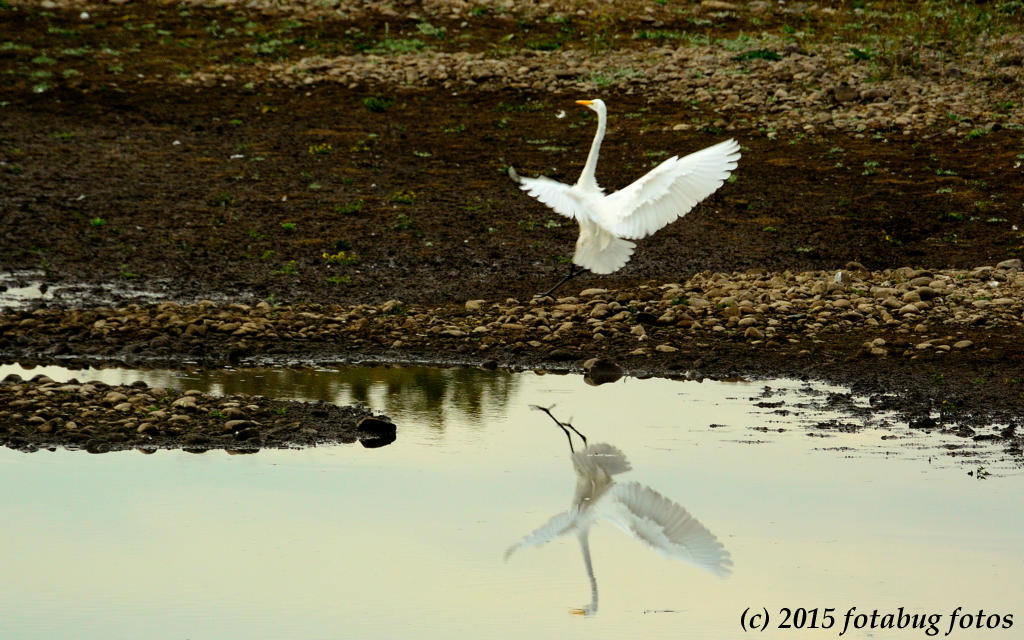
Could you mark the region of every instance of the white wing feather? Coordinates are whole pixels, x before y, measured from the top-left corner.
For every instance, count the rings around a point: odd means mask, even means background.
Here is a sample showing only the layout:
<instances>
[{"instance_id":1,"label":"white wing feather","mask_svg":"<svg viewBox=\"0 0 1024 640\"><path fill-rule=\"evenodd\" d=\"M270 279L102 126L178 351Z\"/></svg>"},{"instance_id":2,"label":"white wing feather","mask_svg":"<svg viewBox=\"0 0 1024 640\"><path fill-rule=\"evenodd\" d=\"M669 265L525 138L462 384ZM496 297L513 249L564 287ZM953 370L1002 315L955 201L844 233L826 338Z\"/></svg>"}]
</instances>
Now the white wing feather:
<instances>
[{"instance_id":1,"label":"white wing feather","mask_svg":"<svg viewBox=\"0 0 1024 640\"><path fill-rule=\"evenodd\" d=\"M520 188L561 215L574 219L578 219L582 217L591 218L592 216L584 214L585 204L581 202L577 193L572 190L572 186L542 176L535 178L520 178Z\"/></svg>"},{"instance_id":2,"label":"white wing feather","mask_svg":"<svg viewBox=\"0 0 1024 640\"><path fill-rule=\"evenodd\" d=\"M575 509L570 512L564 512L552 517L549 521L506 550L504 555L505 561L516 551L524 548L539 547L556 538L567 533L573 529L580 512Z\"/></svg>"},{"instance_id":3,"label":"white wing feather","mask_svg":"<svg viewBox=\"0 0 1024 640\"><path fill-rule=\"evenodd\" d=\"M598 221L605 229L619 237L636 239L648 236L687 213L698 203L719 188L737 165L740 156L738 143L731 139L680 158L676 157L669 158L627 187L605 197L601 202L601 213Z\"/></svg>"},{"instance_id":4,"label":"white wing feather","mask_svg":"<svg viewBox=\"0 0 1024 640\"><path fill-rule=\"evenodd\" d=\"M591 507L625 532L635 537L652 549L663 555L686 561L722 577L729 575L732 563L730 555L712 533L682 507L650 488L635 482L614 485Z\"/></svg>"}]
</instances>

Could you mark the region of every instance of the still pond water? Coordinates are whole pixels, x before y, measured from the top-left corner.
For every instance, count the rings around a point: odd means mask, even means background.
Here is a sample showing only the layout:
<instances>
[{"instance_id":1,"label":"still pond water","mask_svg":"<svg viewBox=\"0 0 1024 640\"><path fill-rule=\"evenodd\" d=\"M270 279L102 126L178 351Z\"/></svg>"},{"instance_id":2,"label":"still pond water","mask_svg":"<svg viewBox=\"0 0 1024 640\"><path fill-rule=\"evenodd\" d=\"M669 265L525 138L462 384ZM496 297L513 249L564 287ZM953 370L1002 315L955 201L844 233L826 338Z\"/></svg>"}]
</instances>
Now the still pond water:
<instances>
[{"instance_id":1,"label":"still pond water","mask_svg":"<svg viewBox=\"0 0 1024 640\"><path fill-rule=\"evenodd\" d=\"M81 451L1 452L0 639L527 638L935 638L928 628L880 629L885 613L934 615L938 637L1023 638L1024 476L1013 464L952 458L941 445L963 440L916 434L855 399L843 414L820 408L828 388L792 381L741 383L628 379L594 388L573 376L416 368L356 368L337 371L247 370L187 374L164 371L32 369L0 366L0 377L10 372L122 384L140 379L157 386L366 404L387 413L399 426L397 442L377 450L348 445L236 455L171 451L91 455ZM565 437L550 419L530 404L549 406L594 442L607 442L621 449L634 468L615 479L643 483L684 507L714 534L732 556L732 576L724 579L678 560L662 557L605 521L594 525L589 539L600 606L587 617L570 612L593 606L591 586L573 534L503 559L505 549L571 505L576 481ZM815 607L821 627L828 607L835 621L830 629L779 629L786 609L806 609L805 628ZM1011 629L962 630L960 619L981 609L983 624L1013 615ZM768 631L743 633L740 616L748 609L770 615ZM858 430L839 434L813 427L830 419ZM981 480L966 474L981 466L992 474ZM875 630L867 619L856 616L878 609ZM951 635L945 635L955 608L961 607Z\"/></svg>"}]
</instances>

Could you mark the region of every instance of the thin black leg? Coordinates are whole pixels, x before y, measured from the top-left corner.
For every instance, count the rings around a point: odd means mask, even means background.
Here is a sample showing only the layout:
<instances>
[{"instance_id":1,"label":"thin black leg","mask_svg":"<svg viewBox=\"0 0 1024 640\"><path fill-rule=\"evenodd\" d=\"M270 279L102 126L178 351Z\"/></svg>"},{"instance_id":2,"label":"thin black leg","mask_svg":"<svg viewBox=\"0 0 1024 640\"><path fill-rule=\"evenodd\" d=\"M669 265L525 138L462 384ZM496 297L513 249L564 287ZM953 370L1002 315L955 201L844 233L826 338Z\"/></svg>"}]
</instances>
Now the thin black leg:
<instances>
[{"instance_id":1,"label":"thin black leg","mask_svg":"<svg viewBox=\"0 0 1024 640\"><path fill-rule=\"evenodd\" d=\"M583 442L585 447L587 446L587 438L569 423L563 423L556 418L551 412L549 408L542 407L538 405L530 405L535 409L545 412L564 432L568 439L571 452L574 453L574 449L569 431L570 430L578 435Z\"/></svg>"},{"instance_id":2,"label":"thin black leg","mask_svg":"<svg viewBox=\"0 0 1024 640\"><path fill-rule=\"evenodd\" d=\"M575 277L585 270L577 267L574 263L570 263L570 270L568 274L551 288L545 292L537 295L537 297L544 297L550 295L561 286L569 280Z\"/></svg>"}]
</instances>

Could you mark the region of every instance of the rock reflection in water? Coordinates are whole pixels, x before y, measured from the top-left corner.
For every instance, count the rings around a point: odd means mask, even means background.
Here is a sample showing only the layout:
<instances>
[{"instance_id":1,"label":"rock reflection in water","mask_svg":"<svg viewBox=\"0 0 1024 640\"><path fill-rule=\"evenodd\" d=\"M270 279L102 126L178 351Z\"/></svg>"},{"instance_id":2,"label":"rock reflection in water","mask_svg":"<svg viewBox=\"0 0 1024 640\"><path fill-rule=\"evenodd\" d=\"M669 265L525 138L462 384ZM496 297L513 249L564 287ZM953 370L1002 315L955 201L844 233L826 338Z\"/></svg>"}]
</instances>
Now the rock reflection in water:
<instances>
[{"instance_id":1,"label":"rock reflection in water","mask_svg":"<svg viewBox=\"0 0 1024 640\"><path fill-rule=\"evenodd\" d=\"M712 533L682 507L650 488L635 482L617 484L612 477L632 469L620 449L606 443L588 444L586 438L570 424L561 422L546 408L534 406L549 415L567 436L577 480L575 495L571 509L553 517L545 524L508 549L505 554L506 561L518 549L540 546L555 538L571 533L577 534L591 588L591 602L587 607L572 610L576 614L593 615L598 611L598 588L592 565L588 536L590 527L601 519L605 519L663 556L682 560L722 577L730 575L732 561L729 553ZM572 432L582 440L584 448L577 452L573 445Z\"/></svg>"},{"instance_id":2,"label":"rock reflection in water","mask_svg":"<svg viewBox=\"0 0 1024 640\"><path fill-rule=\"evenodd\" d=\"M240 393L330 402L341 404L358 403L367 405L397 419L416 419L443 429L452 411L457 411L459 420L474 424L480 423L486 410L506 406L510 396L520 382L520 378L508 372L468 368L443 369L423 367L348 367L337 370L311 369L257 369L230 371L206 370L193 373L184 380L169 380L158 386L183 386L229 395Z\"/></svg>"}]
</instances>

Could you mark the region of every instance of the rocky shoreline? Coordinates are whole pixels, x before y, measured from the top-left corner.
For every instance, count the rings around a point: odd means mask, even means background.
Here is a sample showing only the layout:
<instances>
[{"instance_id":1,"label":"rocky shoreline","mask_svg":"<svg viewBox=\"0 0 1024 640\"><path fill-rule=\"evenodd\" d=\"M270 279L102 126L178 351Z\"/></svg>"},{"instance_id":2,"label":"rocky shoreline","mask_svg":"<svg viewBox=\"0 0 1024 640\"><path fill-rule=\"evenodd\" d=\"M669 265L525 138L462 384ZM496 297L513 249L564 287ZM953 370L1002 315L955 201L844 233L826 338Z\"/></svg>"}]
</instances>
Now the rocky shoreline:
<instances>
[{"instance_id":1,"label":"rocky shoreline","mask_svg":"<svg viewBox=\"0 0 1024 640\"><path fill-rule=\"evenodd\" d=\"M436 306L405 304L398 300L356 306L178 303L68 310L40 308L9 312L0 317L0 356L9 361L78 364L120 362L129 366L289 365L408 362L582 372L595 357L628 375L678 377L816 377L849 386L922 429L941 428L965 437L1004 439L1008 455L1020 456L1021 444L1016 434L1024 392L1024 360L1016 347L1024 337L1024 276L1019 259L968 270L919 270L907 268L870 272L853 263L836 272L789 272L699 273L685 282L612 289L588 288L555 298L480 300ZM223 421L206 420L219 446L235 445L247 429L224 429ZM201 410L177 415L208 415L249 401L208 399ZM188 428L158 432L165 440L190 445ZM315 442L318 436L295 440L303 430L294 424L282 443ZM136 417L124 416L121 432L143 428Z\"/></svg>"},{"instance_id":2,"label":"rocky shoreline","mask_svg":"<svg viewBox=\"0 0 1024 640\"><path fill-rule=\"evenodd\" d=\"M27 381L13 373L0 382L0 445L25 451L61 447L97 453L128 449L150 452L163 448L178 448L197 453L216 448L235 453L251 453L267 447L286 448L358 442L367 447L385 446L396 439L395 425L359 406L338 407L332 404L274 400L263 397L240 395L217 396L193 390L183 392L147 386L144 382L114 386L95 381L59 383L41 374Z\"/></svg>"},{"instance_id":3,"label":"rocky shoreline","mask_svg":"<svg viewBox=\"0 0 1024 640\"><path fill-rule=\"evenodd\" d=\"M676 353L679 341L719 337L756 346L823 342L830 333L879 333L879 337L860 345L871 356L896 356L913 360L928 356L955 356L971 349L987 350L984 337L979 344L965 336L986 332L1019 337L1024 331L1024 276L1019 258L969 270L929 270L906 268L870 272L854 262L839 271L698 273L687 281L622 289L586 288L573 295L504 301L476 300L438 306L404 304L400 300L350 306L322 305L220 304L209 301L84 309L34 309L9 312L0 317L0 353L10 357L34 353L51 356L106 354L111 346L145 358L202 346L232 351L233 362L254 352L268 353L274 343L335 342L340 352L362 347L421 350L428 345L486 356L491 349L534 350L557 359L566 348L591 349L609 341L632 346L628 355L645 356ZM882 334L902 337L889 343Z\"/></svg>"}]
</instances>

